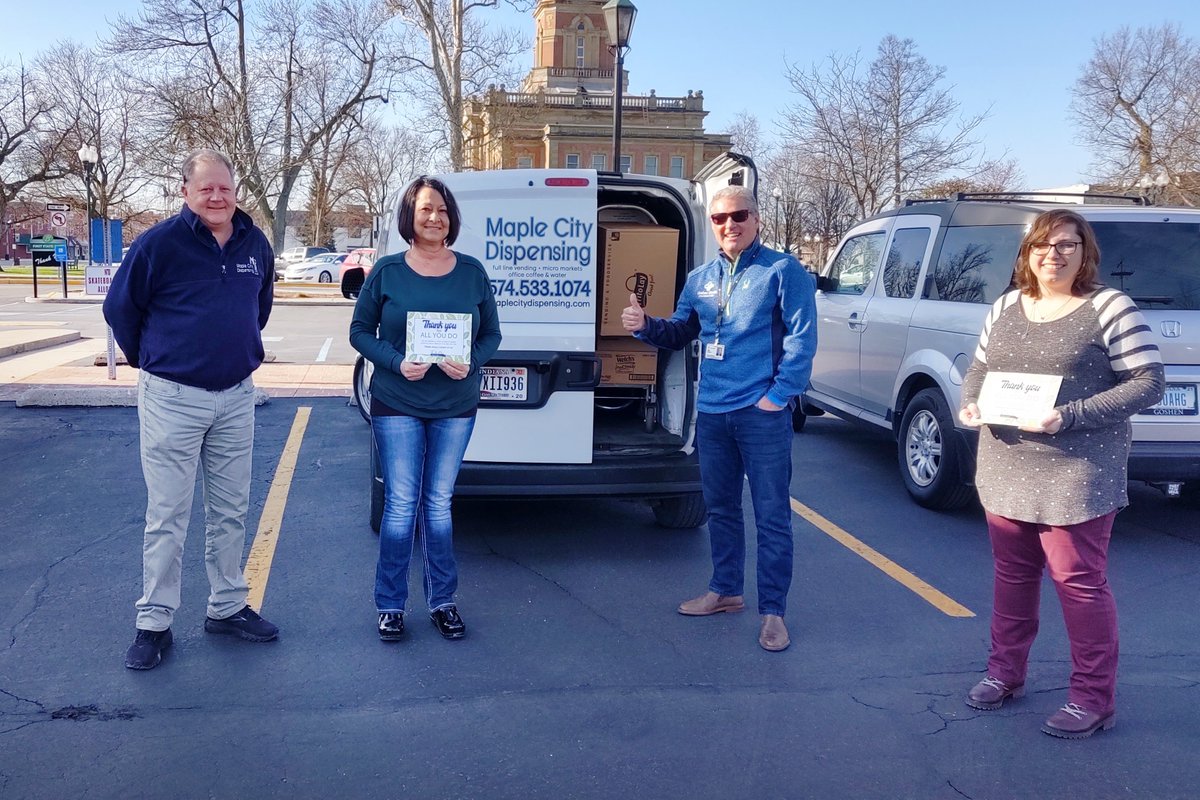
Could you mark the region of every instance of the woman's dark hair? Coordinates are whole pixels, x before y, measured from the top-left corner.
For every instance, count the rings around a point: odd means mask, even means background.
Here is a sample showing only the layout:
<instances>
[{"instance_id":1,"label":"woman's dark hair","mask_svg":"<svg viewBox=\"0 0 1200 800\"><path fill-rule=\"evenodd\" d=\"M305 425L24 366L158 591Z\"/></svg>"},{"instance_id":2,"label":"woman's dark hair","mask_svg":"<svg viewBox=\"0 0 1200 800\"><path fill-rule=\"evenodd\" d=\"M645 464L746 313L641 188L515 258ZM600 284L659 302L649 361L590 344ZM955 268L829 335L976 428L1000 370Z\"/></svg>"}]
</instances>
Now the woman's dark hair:
<instances>
[{"instance_id":1,"label":"woman's dark hair","mask_svg":"<svg viewBox=\"0 0 1200 800\"><path fill-rule=\"evenodd\" d=\"M1041 213L1034 221L1022 241L1017 255L1015 269L1015 283L1023 293L1035 299L1041 296L1040 286L1029 265L1030 250L1035 243L1045 242L1057 226L1065 224L1073 225L1082 243L1082 263L1072 282L1071 293L1080 297L1098 286L1100 252L1096 235L1088 222L1078 214L1068 209L1055 209Z\"/></svg>"},{"instance_id":2,"label":"woman's dark hair","mask_svg":"<svg viewBox=\"0 0 1200 800\"><path fill-rule=\"evenodd\" d=\"M415 238L415 212L417 195L421 189L427 187L439 193L444 201L449 219L449 231L444 243L449 247L456 241L460 228L460 213L456 202L451 192L440 180L427 176L420 176L409 185L402 196L398 213L398 232L405 241L411 245Z\"/></svg>"}]
</instances>

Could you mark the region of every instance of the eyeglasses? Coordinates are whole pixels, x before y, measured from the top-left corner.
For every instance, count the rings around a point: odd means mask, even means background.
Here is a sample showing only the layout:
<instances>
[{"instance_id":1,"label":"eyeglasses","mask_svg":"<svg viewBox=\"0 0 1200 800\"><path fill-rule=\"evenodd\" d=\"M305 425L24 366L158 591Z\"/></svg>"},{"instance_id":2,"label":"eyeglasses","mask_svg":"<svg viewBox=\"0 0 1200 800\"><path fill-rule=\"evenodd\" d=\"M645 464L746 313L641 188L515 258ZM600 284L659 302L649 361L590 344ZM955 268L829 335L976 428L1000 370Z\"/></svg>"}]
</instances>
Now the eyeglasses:
<instances>
[{"instance_id":1,"label":"eyeglasses","mask_svg":"<svg viewBox=\"0 0 1200 800\"><path fill-rule=\"evenodd\" d=\"M1052 247L1060 256L1068 256L1074 254L1082 242L1074 241L1063 241L1052 244L1045 242L1035 243L1030 246L1032 253L1039 255L1047 255Z\"/></svg>"},{"instance_id":2,"label":"eyeglasses","mask_svg":"<svg viewBox=\"0 0 1200 800\"><path fill-rule=\"evenodd\" d=\"M752 212L748 209L742 209L731 212L723 212L711 214L710 219L714 225L724 225L731 217L734 222L741 223L746 221Z\"/></svg>"}]
</instances>

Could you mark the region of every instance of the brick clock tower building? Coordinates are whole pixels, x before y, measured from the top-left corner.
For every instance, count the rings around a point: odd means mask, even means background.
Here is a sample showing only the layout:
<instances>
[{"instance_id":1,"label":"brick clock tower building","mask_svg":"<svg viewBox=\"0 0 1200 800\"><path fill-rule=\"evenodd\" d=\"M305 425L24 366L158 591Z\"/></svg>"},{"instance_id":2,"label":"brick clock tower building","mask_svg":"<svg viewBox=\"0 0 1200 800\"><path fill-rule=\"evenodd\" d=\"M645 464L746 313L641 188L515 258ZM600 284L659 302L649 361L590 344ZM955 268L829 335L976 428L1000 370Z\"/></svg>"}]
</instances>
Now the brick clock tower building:
<instances>
[{"instance_id":1,"label":"brick clock tower building","mask_svg":"<svg viewBox=\"0 0 1200 800\"><path fill-rule=\"evenodd\" d=\"M517 93L504 87L490 88L484 96L468 100L465 123L467 131L467 169L484 170L508 168L588 168L613 171L612 150L615 58L609 48L609 39L602 10L605 0L539 0L533 12L535 22L534 65ZM674 97L628 95L628 71L622 75L622 104L621 171L686 178L730 146L729 135L704 133L703 93L697 91Z\"/></svg>"}]
</instances>

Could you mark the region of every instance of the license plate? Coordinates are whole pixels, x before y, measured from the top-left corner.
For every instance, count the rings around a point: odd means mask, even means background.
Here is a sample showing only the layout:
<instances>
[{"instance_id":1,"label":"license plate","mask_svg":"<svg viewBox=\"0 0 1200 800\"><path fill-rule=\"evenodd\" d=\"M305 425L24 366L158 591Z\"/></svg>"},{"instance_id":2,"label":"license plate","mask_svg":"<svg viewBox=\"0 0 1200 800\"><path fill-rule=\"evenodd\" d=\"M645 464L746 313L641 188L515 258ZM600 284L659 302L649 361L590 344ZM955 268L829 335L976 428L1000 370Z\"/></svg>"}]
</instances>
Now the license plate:
<instances>
[{"instance_id":1,"label":"license plate","mask_svg":"<svg viewBox=\"0 0 1200 800\"><path fill-rule=\"evenodd\" d=\"M1163 399L1157 404L1146 410L1143 414L1157 416L1189 416L1198 414L1197 395L1197 384L1166 384Z\"/></svg>"},{"instance_id":2,"label":"license plate","mask_svg":"<svg viewBox=\"0 0 1200 800\"><path fill-rule=\"evenodd\" d=\"M483 366L481 370L481 380L480 399L485 400L514 402L527 400L528 391L528 370L524 367L503 367Z\"/></svg>"}]
</instances>

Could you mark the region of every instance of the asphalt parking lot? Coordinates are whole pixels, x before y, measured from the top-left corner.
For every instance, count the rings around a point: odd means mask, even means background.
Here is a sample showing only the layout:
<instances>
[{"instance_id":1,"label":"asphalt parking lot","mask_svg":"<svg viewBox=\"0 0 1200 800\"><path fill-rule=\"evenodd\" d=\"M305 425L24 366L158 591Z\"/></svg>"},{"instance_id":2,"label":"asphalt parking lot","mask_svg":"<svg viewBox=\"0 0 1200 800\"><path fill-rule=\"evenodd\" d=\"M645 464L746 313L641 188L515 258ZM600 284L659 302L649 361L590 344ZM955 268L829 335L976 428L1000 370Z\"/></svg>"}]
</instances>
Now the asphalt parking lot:
<instances>
[{"instance_id":1,"label":"asphalt parking lot","mask_svg":"<svg viewBox=\"0 0 1200 800\"><path fill-rule=\"evenodd\" d=\"M279 642L252 644L204 634L203 519L193 516L175 645L160 668L141 674L122 668L139 581L143 503L134 408L19 408L0 402L0 503L5 511L0 566L0 798L124 797L737 798L1190 798L1200 786L1200 726L1195 725L1200 668L1195 600L1200 588L1200 515L1142 487L1118 522L1111 574L1121 614L1122 657L1117 728L1077 743L1041 735L1039 722L1065 700L1067 652L1056 600L1048 588L1026 698L991 714L966 708L961 695L981 674L988 640L990 557L978 508L937 515L908 503L878 436L817 418L795 439L793 496L802 505L974 614L953 617L802 517L795 518L797 569L788 618L794 645L779 655L759 650L751 590L746 614L683 618L673 608L708 581L705 532L659 530L644 507L623 501L461 502L455 511L461 578L459 605L471 632L463 642L445 642L414 608L407 641L387 646L376 639L371 595L376 541L367 524L367 427L343 398L275 399L259 409L248 553L283 485L287 491L264 589L262 612L283 629ZM279 469L299 415L307 417L293 472Z\"/></svg>"}]
</instances>

